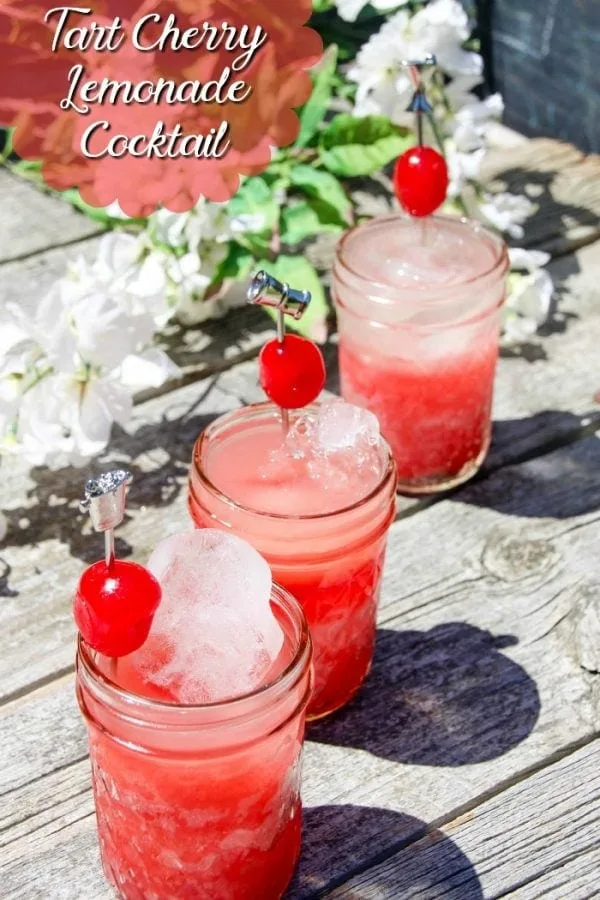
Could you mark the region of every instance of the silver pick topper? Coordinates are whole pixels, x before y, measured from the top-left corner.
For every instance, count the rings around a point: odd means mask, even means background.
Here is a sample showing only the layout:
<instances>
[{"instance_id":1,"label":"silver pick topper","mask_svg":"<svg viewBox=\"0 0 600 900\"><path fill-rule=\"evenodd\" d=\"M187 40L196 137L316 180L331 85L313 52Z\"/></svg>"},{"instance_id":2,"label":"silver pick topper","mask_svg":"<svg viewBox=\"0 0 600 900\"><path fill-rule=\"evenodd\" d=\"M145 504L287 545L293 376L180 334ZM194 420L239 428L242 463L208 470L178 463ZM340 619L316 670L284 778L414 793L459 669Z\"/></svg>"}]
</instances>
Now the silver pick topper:
<instances>
[{"instance_id":1,"label":"silver pick topper","mask_svg":"<svg viewBox=\"0 0 600 900\"><path fill-rule=\"evenodd\" d=\"M426 54L425 58L418 60L401 60L401 66L408 69L413 85L414 91L408 111L415 113L415 120L418 144L423 145L423 115L430 115L433 109L426 96L422 78L422 70L426 67L433 67L437 65L437 58L432 54Z\"/></svg>"},{"instance_id":2,"label":"silver pick topper","mask_svg":"<svg viewBox=\"0 0 600 900\"><path fill-rule=\"evenodd\" d=\"M105 558L107 566L111 566L114 559L114 530L124 519L126 494L127 489L132 480L130 471L118 469L88 480L85 486L84 498L80 503L81 511L89 511L92 524L95 530L105 534Z\"/></svg>"},{"instance_id":3,"label":"silver pick topper","mask_svg":"<svg viewBox=\"0 0 600 900\"><path fill-rule=\"evenodd\" d=\"M309 291L291 288L287 283L280 281L262 269L252 279L247 291L247 299L249 303L272 307L285 315L289 315L296 320L300 319L306 310L311 300L311 295Z\"/></svg>"}]
</instances>

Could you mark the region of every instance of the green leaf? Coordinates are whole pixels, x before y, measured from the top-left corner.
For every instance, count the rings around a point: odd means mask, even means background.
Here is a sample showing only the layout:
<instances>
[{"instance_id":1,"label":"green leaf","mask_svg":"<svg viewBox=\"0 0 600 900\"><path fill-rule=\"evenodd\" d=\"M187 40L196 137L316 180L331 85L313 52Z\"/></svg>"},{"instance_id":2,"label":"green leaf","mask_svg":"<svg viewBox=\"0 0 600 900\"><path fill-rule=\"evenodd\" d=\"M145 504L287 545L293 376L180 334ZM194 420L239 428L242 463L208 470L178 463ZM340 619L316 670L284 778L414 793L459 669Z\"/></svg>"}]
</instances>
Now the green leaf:
<instances>
[{"instance_id":1,"label":"green leaf","mask_svg":"<svg viewBox=\"0 0 600 900\"><path fill-rule=\"evenodd\" d=\"M307 259L302 256L280 255L275 262L265 260L257 261L256 270L264 269L283 282L287 282L291 287L311 291L311 301L307 310L300 320L286 319L286 325L311 339L322 342L326 339L326 324L328 313L328 308L324 290L317 272ZM274 318L276 314L272 309L264 307Z\"/></svg>"},{"instance_id":2,"label":"green leaf","mask_svg":"<svg viewBox=\"0 0 600 900\"><path fill-rule=\"evenodd\" d=\"M410 131L393 125L385 116L370 116L358 119L348 114L339 114L321 135L319 161L332 173L344 177L369 175L381 168L401 154L410 144L413 139Z\"/></svg>"},{"instance_id":3,"label":"green leaf","mask_svg":"<svg viewBox=\"0 0 600 900\"><path fill-rule=\"evenodd\" d=\"M290 205L283 209L281 216L281 239L285 244L295 245L307 238L325 232L340 232L344 226L336 212L331 206L315 198L308 201L303 201Z\"/></svg>"},{"instance_id":4,"label":"green leaf","mask_svg":"<svg viewBox=\"0 0 600 900\"><path fill-rule=\"evenodd\" d=\"M141 217L137 218L128 218L124 219L117 216L112 216L107 212L105 208L92 206L82 199L78 190L74 188L59 192L59 196L63 197L67 200L76 208L82 212L89 218L109 227L118 226L141 226L145 225L147 220Z\"/></svg>"},{"instance_id":5,"label":"green leaf","mask_svg":"<svg viewBox=\"0 0 600 900\"><path fill-rule=\"evenodd\" d=\"M313 78L313 90L308 100L299 112L300 128L298 136L293 146L297 149L306 147L316 132L322 121L330 99L337 62L337 49L336 45L331 45L327 50Z\"/></svg>"},{"instance_id":6,"label":"green leaf","mask_svg":"<svg viewBox=\"0 0 600 900\"><path fill-rule=\"evenodd\" d=\"M316 13L324 12L333 6L334 0L312 0L312 4L313 12Z\"/></svg>"},{"instance_id":7,"label":"green leaf","mask_svg":"<svg viewBox=\"0 0 600 900\"><path fill-rule=\"evenodd\" d=\"M262 254L269 249L273 231L277 224L279 215L279 208L274 198L273 192L263 177L253 176L244 182L234 197L229 201L228 208L229 213L234 216L243 215L256 215L261 217L263 224L252 233L247 233L242 239L243 243L255 253Z\"/></svg>"},{"instance_id":8,"label":"green leaf","mask_svg":"<svg viewBox=\"0 0 600 900\"><path fill-rule=\"evenodd\" d=\"M348 224L352 216L352 204L338 179L331 173L316 169L308 165L297 165L290 171L290 183L300 191L325 203L337 214L337 220L342 224Z\"/></svg>"},{"instance_id":9,"label":"green leaf","mask_svg":"<svg viewBox=\"0 0 600 900\"><path fill-rule=\"evenodd\" d=\"M13 135L14 129L10 128L0 129L0 141L3 141L2 149L0 152L0 163L3 163L9 159L13 151Z\"/></svg>"},{"instance_id":10,"label":"green leaf","mask_svg":"<svg viewBox=\"0 0 600 900\"><path fill-rule=\"evenodd\" d=\"M213 281L213 284L220 284L226 280L240 280L244 278L249 274L253 267L254 261L253 255L245 248L235 241L231 241L229 244L227 255L217 267Z\"/></svg>"}]
</instances>

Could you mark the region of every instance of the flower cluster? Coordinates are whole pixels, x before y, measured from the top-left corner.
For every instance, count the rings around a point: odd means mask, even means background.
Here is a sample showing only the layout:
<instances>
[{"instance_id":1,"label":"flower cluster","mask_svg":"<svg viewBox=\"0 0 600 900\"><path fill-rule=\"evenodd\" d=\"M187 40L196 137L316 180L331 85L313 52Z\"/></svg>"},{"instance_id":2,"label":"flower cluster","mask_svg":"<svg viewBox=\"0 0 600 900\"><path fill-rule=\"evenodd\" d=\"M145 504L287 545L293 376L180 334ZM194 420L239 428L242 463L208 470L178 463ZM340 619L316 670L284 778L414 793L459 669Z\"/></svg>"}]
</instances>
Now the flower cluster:
<instances>
[{"instance_id":1,"label":"flower cluster","mask_svg":"<svg viewBox=\"0 0 600 900\"><path fill-rule=\"evenodd\" d=\"M159 386L179 373L176 364L153 343L156 332L175 314L190 322L210 316L211 304L201 302L214 277L216 268L226 255L230 237L245 230L246 223L229 219L224 206L203 201L193 211L180 215L161 210L149 219L145 230L138 236L117 230L104 235L93 263L79 256L42 299L32 299L28 305L10 301L0 312L0 448L6 452L17 450L32 464L45 464L53 468L69 464L79 466L106 447L113 422L124 424L130 419L134 393ZM117 207L109 211L114 218L124 218Z\"/></svg>"},{"instance_id":2,"label":"flower cluster","mask_svg":"<svg viewBox=\"0 0 600 900\"><path fill-rule=\"evenodd\" d=\"M386 16L383 25L358 49L343 78L330 51L316 70L314 98L300 114L301 130L295 146L274 154L271 166L263 175L249 178L228 205L201 200L193 210L181 214L160 210L143 221L129 220L115 203L103 212L112 230L101 241L96 260L76 259L42 299L25 305L13 301L0 310L0 452L20 451L31 464L80 465L106 447L113 423L127 423L137 391L158 387L177 374L177 367L156 344L156 336L172 316L189 326L227 310L226 286L268 258L282 280L303 280L314 294L306 327L316 332L327 317L325 298L316 272L302 253L302 242L318 234L343 230L356 215L342 179L376 171L400 154L407 131L414 123L407 112L413 89L404 61L435 53L439 68L429 76L428 95L434 108L430 118L431 140L441 144L450 170L449 211L463 211L465 191L476 198L480 219L517 241L534 206L528 197L504 193L490 195L478 182L491 122L503 114L502 98L497 94L482 100L472 92L483 79L483 59L469 44L470 22L459 0L371 0L370 7ZM514 344L529 339L548 315L553 290L550 275L543 269L548 255L515 248L512 252L503 341ZM335 6L341 19L354 22L366 5L365 0L317 0L321 8ZM328 102L341 83L343 98L353 97L354 113L325 117Z\"/></svg>"},{"instance_id":3,"label":"flower cluster","mask_svg":"<svg viewBox=\"0 0 600 900\"><path fill-rule=\"evenodd\" d=\"M527 196L507 193L490 194L477 183L487 150L490 121L500 120L503 110L502 96L494 94L481 101L472 91L483 81L483 60L479 53L464 48L470 33L468 16L459 0L433 0L425 4L417 4L417 9L407 0L383 25L362 47L348 73L348 77L356 86L355 115L383 115L399 125L410 125L411 114L407 112L413 89L404 61L422 59L429 53L436 56L438 67L435 79L428 85L428 96L434 108L431 123L434 135L442 144L450 175L449 208L462 209L461 198L466 185L471 185L477 198L479 219L517 241L524 236L524 222L535 210L535 206ZM518 343L532 336L548 314L552 292L551 276L541 268L549 259L547 254L515 249L511 253L511 270L503 339L505 343ZM352 21L366 4L360 0L335 0L340 16ZM380 2L372 5L382 9L390 5Z\"/></svg>"},{"instance_id":4,"label":"flower cluster","mask_svg":"<svg viewBox=\"0 0 600 900\"><path fill-rule=\"evenodd\" d=\"M91 264L81 257L70 265L65 275L56 282L41 300L34 299L27 305L10 301L2 311L0 358L0 430L5 451L17 446L28 462L56 467L67 464L81 464L106 446L113 421L125 423L131 414L133 392L140 388L160 385L176 368L161 350L148 346L158 325L169 314L165 306L165 272L152 256L146 256L139 238L116 232L103 237L96 260Z\"/></svg>"}]
</instances>

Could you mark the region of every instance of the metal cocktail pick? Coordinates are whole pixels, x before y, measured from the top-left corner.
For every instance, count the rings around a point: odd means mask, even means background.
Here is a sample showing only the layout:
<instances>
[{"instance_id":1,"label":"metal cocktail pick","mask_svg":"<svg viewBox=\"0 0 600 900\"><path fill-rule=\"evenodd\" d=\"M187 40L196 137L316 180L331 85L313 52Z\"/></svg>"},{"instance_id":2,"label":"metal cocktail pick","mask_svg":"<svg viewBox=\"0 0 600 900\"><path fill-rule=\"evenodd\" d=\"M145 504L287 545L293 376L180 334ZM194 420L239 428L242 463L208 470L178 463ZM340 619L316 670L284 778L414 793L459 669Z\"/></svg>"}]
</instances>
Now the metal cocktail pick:
<instances>
[{"instance_id":1,"label":"metal cocktail pick","mask_svg":"<svg viewBox=\"0 0 600 900\"><path fill-rule=\"evenodd\" d=\"M104 532L105 542L105 561L109 570L113 565L115 557L114 530L124 519L126 494L127 489L132 480L132 474L126 470L114 470L90 479L86 482L84 497L80 504L80 510L89 512L93 527L98 532Z\"/></svg>"},{"instance_id":2,"label":"metal cocktail pick","mask_svg":"<svg viewBox=\"0 0 600 900\"><path fill-rule=\"evenodd\" d=\"M426 96L425 89L422 78L422 70L427 67L435 67L437 64L437 58L432 54L426 54L423 60L401 60L401 66L407 68L411 79L414 91L413 96L408 108L408 111L415 113L415 124L418 144L423 146L423 116L427 115L431 121L431 116L433 109ZM436 141L439 143L438 137L436 133Z\"/></svg>"},{"instance_id":3,"label":"metal cocktail pick","mask_svg":"<svg viewBox=\"0 0 600 900\"><path fill-rule=\"evenodd\" d=\"M270 307L276 309L276 317L277 341L283 342L285 334L285 316L289 314L294 320L299 321L311 302L311 292L292 288L286 283L280 281L262 269L252 279L247 291L247 303ZM281 415L284 433L289 430L289 411L281 408Z\"/></svg>"}]
</instances>

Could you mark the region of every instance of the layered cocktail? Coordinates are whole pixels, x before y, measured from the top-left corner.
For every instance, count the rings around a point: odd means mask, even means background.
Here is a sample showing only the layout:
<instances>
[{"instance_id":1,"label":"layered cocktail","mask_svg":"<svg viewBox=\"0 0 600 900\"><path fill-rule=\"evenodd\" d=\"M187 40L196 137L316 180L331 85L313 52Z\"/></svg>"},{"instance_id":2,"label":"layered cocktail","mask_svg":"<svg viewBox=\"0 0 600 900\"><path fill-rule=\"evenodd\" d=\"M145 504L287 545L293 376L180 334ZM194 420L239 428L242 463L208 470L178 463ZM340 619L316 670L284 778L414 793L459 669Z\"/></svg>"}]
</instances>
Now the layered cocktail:
<instances>
[{"instance_id":1,"label":"layered cocktail","mask_svg":"<svg viewBox=\"0 0 600 900\"><path fill-rule=\"evenodd\" d=\"M275 580L298 598L307 617L313 641L315 688L308 712L310 717L322 717L343 705L358 689L370 667L374 645L376 612L388 530L395 512L395 472L388 446L380 436L376 419L369 413L336 399L289 412L287 434L282 429L281 411L271 403L256 404L220 417L200 435L194 450L189 487L189 512L198 527L220 527L244 537L268 560Z\"/></svg>"},{"instance_id":2,"label":"layered cocktail","mask_svg":"<svg viewBox=\"0 0 600 900\"><path fill-rule=\"evenodd\" d=\"M341 387L344 398L374 412L397 461L399 490L413 494L447 489L472 477L481 463L489 447L494 374L497 360L501 305L504 299L507 256L504 242L474 222L440 215L418 220L401 214L375 219L349 232L340 242L334 267L333 291L338 317Z\"/></svg>"},{"instance_id":3,"label":"layered cocktail","mask_svg":"<svg viewBox=\"0 0 600 900\"><path fill-rule=\"evenodd\" d=\"M289 594L271 583L269 568L253 549L231 535L210 530L171 537L158 548L149 563L163 591L147 640L134 652L116 659L96 652L80 637L77 661L77 695L89 728L89 743L101 855L105 873L120 898L127 900L231 900L279 900L289 883L299 853L301 834L300 762L306 708L311 686L311 643L303 611Z\"/></svg>"}]
</instances>

